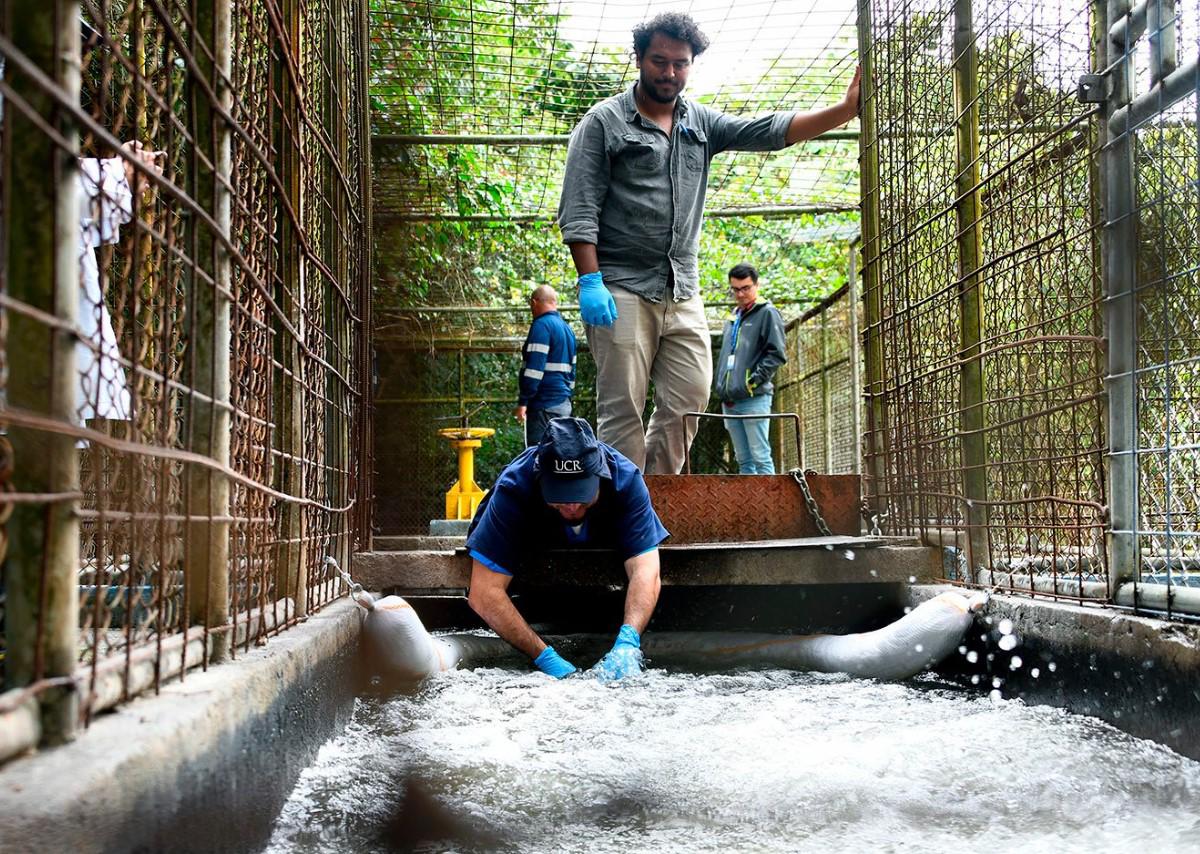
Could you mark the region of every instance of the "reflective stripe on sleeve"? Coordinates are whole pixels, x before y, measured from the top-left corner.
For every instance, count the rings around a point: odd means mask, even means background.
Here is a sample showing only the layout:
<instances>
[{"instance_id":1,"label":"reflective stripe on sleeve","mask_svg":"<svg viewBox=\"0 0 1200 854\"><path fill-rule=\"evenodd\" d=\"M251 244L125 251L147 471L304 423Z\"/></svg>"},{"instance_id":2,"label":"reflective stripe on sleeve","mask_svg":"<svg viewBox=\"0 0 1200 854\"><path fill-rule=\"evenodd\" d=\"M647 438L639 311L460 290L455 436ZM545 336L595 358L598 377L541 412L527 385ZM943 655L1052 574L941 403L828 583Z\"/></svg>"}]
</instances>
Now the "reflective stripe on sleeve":
<instances>
[{"instance_id":1,"label":"reflective stripe on sleeve","mask_svg":"<svg viewBox=\"0 0 1200 854\"><path fill-rule=\"evenodd\" d=\"M535 353L534 352L549 354L550 350L548 344L534 343L529 343L526 347L527 352Z\"/></svg>"},{"instance_id":2,"label":"reflective stripe on sleeve","mask_svg":"<svg viewBox=\"0 0 1200 854\"><path fill-rule=\"evenodd\" d=\"M528 368L523 371L523 375L530 378L535 379L540 379L544 377L544 372L540 370L528 369Z\"/></svg>"},{"instance_id":3,"label":"reflective stripe on sleeve","mask_svg":"<svg viewBox=\"0 0 1200 854\"><path fill-rule=\"evenodd\" d=\"M545 371L569 373L572 369L571 365L564 363L553 363L547 362L545 366Z\"/></svg>"}]
</instances>

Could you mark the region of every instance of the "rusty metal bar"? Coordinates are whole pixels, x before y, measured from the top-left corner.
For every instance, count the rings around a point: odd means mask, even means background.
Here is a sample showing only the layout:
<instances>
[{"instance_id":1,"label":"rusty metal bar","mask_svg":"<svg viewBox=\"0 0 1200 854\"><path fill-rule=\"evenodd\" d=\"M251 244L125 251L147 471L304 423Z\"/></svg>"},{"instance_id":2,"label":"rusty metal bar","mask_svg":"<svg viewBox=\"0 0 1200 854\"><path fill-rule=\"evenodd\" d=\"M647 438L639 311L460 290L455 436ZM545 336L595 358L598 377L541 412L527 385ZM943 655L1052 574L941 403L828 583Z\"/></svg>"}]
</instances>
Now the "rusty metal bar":
<instances>
[{"instance_id":1,"label":"rusty metal bar","mask_svg":"<svg viewBox=\"0 0 1200 854\"><path fill-rule=\"evenodd\" d=\"M57 319L60 325L47 327L19 315L10 315L5 343L9 371L4 407L18 406L67 424L75 420L75 335L67 330L76 325L80 287L77 131L71 117L57 109L54 92L10 66L6 85L28 110L5 108L8 162L4 164L6 267L3 280L8 296ZM8 523L9 541L7 577L5 686L13 689L71 674L78 655L78 599L75 585L81 545L75 498L40 505L18 504ZM77 100L80 86L79 67L72 59L79 43L79 4L70 0L13 0L10 9L13 46L56 87ZM79 460L70 437L13 423L8 420L14 462L13 485L23 492L71 495L79 492ZM41 735L51 744L72 739L78 721L78 699L74 692L57 685L39 693ZM55 137L42 132L43 123L53 129Z\"/></svg>"},{"instance_id":2,"label":"rusty metal bar","mask_svg":"<svg viewBox=\"0 0 1200 854\"><path fill-rule=\"evenodd\" d=\"M275 120L276 148L279 160L278 170L284 190L283 197L290 208L299 212L301 206L303 157L297 132L302 107L297 89L295 67L300 55L302 3L298 0L282 0L278 9L280 19L275 22L279 39L272 54L274 98L277 108ZM304 455L304 394L306 365L297 346L285 345L282 352L283 372L277 379L279 441L284 458L278 472L283 491L306 496L305 467L300 461ZM276 590L294 602L298 615L307 614L305 515L299 505L289 504L280 509L280 543L277 551ZM304 289L299 234L304 230L301 222L284 219L279 224L280 291L279 301L288 323L298 331L297 341L305 341Z\"/></svg>"},{"instance_id":3,"label":"rusty metal bar","mask_svg":"<svg viewBox=\"0 0 1200 854\"><path fill-rule=\"evenodd\" d=\"M231 74L230 28L232 18L230 0L197 0L193 25L200 42L211 46L211 52L197 51L197 72L212 83L219 100L215 103L194 90L191 104L193 133L213 169L195 168L188 194L211 210L216 230L194 224L195 263L208 273L214 286L192 280L192 387L206 397L190 401L189 445L192 452L210 457L222 468L230 463L230 301L222 294L229 291L231 273L229 255L223 250L230 233L231 135L217 108L229 110L233 96L227 83ZM210 517L189 523L185 558L189 589L189 618L210 630L224 625L229 619L229 527L230 483L217 469L192 467L188 471L187 515ZM220 662L229 654L227 635L213 635L211 661Z\"/></svg>"},{"instance_id":4,"label":"rusty metal bar","mask_svg":"<svg viewBox=\"0 0 1200 854\"><path fill-rule=\"evenodd\" d=\"M371 137L372 143L380 145L484 145L507 146L566 146L569 140L569 134L376 134ZM858 140L858 132L851 130L835 130L826 132L814 138L812 142L844 140Z\"/></svg>"},{"instance_id":5,"label":"rusty metal bar","mask_svg":"<svg viewBox=\"0 0 1200 854\"><path fill-rule=\"evenodd\" d=\"M883 334L883 284L881 278L880 176L875 56L872 0L859 0L857 22L858 49L862 71L861 95L860 184L863 296L863 346L865 381L864 392L869 440L863 448L869 498L877 514L887 511L880 504L880 494L886 492L886 467L889 454L887 424L887 399L885 394Z\"/></svg>"},{"instance_id":6,"label":"rusty metal bar","mask_svg":"<svg viewBox=\"0 0 1200 854\"><path fill-rule=\"evenodd\" d=\"M987 567L991 565L987 532L987 470L984 401L984 372L980 350L982 335L982 303L981 282L977 274L981 261L982 228L979 189L980 185L978 59L973 23L972 0L956 0L954 8L954 84L956 117L957 189L956 212L958 261L960 282L958 294L960 333L960 413L963 490L967 502L962 512L968 526L968 559L970 567Z\"/></svg>"},{"instance_id":7,"label":"rusty metal bar","mask_svg":"<svg viewBox=\"0 0 1200 854\"><path fill-rule=\"evenodd\" d=\"M862 360L859 336L859 293L857 263L858 249L861 245L861 239L857 239L848 247L848 278L849 330L850 398L852 407L853 439L852 470L856 475L862 472L862 393L861 380Z\"/></svg>"}]
</instances>

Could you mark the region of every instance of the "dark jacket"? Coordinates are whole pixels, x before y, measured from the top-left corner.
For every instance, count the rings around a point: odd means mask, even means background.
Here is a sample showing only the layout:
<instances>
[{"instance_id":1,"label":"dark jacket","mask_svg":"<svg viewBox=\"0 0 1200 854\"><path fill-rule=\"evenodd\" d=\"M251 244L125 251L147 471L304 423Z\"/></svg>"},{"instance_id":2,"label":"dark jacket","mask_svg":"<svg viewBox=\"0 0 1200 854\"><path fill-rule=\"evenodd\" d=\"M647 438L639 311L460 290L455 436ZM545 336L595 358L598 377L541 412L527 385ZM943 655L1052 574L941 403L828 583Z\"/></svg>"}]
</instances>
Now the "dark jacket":
<instances>
[{"instance_id":1,"label":"dark jacket","mask_svg":"<svg viewBox=\"0 0 1200 854\"><path fill-rule=\"evenodd\" d=\"M778 367L786 363L783 319L777 309L766 301L755 302L738 324L736 311L726 322L721 350L715 370L714 389L717 396L722 402L732 402L773 393L772 378ZM731 352L733 356L732 367L729 362Z\"/></svg>"},{"instance_id":2,"label":"dark jacket","mask_svg":"<svg viewBox=\"0 0 1200 854\"><path fill-rule=\"evenodd\" d=\"M545 409L562 403L572 397L575 383L576 341L573 331L556 310L541 315L533 321L523 348L523 366L519 381L519 394L518 403L532 409Z\"/></svg>"}]
</instances>

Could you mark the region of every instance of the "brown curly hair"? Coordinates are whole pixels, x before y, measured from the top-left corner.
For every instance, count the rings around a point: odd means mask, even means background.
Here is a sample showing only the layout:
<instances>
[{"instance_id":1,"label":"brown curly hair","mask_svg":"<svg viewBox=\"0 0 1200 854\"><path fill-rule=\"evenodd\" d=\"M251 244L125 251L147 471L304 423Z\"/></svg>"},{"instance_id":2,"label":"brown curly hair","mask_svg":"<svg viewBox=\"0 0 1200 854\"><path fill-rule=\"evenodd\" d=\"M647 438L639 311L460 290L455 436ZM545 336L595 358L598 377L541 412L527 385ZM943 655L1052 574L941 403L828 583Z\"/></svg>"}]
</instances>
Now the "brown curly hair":
<instances>
[{"instance_id":1,"label":"brown curly hair","mask_svg":"<svg viewBox=\"0 0 1200 854\"><path fill-rule=\"evenodd\" d=\"M709 46L709 40L690 16L676 12L665 12L634 27L632 32L634 50L637 57L642 58L656 32L674 39L686 42L692 47L693 57L700 56Z\"/></svg>"}]
</instances>

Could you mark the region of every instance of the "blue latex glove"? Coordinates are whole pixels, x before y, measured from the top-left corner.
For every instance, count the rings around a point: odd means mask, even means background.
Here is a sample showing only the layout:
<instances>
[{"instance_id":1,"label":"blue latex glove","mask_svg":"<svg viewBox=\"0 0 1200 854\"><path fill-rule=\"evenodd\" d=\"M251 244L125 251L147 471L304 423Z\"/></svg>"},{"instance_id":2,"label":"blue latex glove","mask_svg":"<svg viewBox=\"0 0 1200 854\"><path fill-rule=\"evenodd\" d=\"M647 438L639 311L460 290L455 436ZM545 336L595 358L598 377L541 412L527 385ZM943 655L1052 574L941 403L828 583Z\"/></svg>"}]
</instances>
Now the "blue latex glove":
<instances>
[{"instance_id":1,"label":"blue latex glove","mask_svg":"<svg viewBox=\"0 0 1200 854\"><path fill-rule=\"evenodd\" d=\"M611 293L604 285L601 271L581 275L578 280L580 313L584 324L610 327L618 316L616 305Z\"/></svg>"},{"instance_id":2,"label":"blue latex glove","mask_svg":"<svg viewBox=\"0 0 1200 854\"><path fill-rule=\"evenodd\" d=\"M643 657L640 647L640 634L631 626L626 624L621 626L614 646L592 670L601 681L613 681L636 675L642 672Z\"/></svg>"},{"instance_id":3,"label":"blue latex glove","mask_svg":"<svg viewBox=\"0 0 1200 854\"><path fill-rule=\"evenodd\" d=\"M552 646L547 646L533 661L534 665L543 672L557 679L563 678L576 672L576 668L557 653Z\"/></svg>"}]
</instances>

